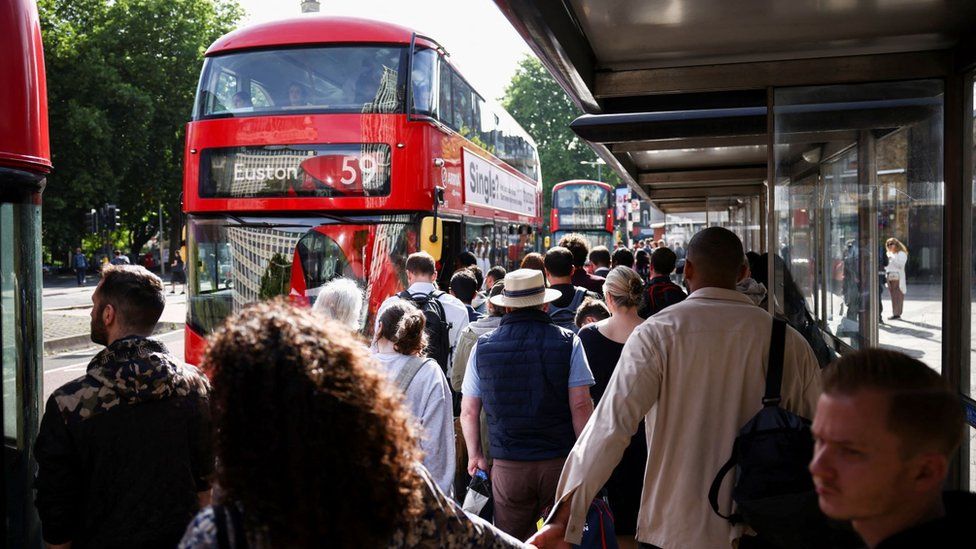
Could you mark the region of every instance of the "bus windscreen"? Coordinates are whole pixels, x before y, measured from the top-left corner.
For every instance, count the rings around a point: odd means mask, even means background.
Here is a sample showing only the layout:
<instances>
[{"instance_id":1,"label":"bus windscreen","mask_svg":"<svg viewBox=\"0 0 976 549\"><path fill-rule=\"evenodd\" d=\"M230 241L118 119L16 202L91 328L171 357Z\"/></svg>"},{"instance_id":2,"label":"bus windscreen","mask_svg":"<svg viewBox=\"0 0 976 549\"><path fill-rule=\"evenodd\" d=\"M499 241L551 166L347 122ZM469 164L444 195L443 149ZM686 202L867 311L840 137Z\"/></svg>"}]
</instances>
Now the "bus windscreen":
<instances>
[{"instance_id":1,"label":"bus windscreen","mask_svg":"<svg viewBox=\"0 0 976 549\"><path fill-rule=\"evenodd\" d=\"M302 113L306 112L387 113L403 113L401 86L401 65L405 64L406 48L387 46L340 46L333 47L296 48L242 52L207 58L200 84L194 118Z\"/></svg>"}]
</instances>

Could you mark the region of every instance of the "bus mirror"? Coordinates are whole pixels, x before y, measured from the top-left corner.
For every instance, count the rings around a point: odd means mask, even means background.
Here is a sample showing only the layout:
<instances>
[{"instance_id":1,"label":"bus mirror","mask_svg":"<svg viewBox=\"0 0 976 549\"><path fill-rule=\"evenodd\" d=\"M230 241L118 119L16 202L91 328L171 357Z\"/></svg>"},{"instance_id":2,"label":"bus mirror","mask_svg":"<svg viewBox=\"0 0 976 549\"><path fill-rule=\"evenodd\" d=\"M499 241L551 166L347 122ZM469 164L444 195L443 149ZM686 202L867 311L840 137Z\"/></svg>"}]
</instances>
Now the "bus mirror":
<instances>
[{"instance_id":1,"label":"bus mirror","mask_svg":"<svg viewBox=\"0 0 976 549\"><path fill-rule=\"evenodd\" d=\"M421 225L420 238L421 250L430 254L436 262L441 259L443 239L443 223L441 219L436 217L431 216L422 218Z\"/></svg>"}]
</instances>

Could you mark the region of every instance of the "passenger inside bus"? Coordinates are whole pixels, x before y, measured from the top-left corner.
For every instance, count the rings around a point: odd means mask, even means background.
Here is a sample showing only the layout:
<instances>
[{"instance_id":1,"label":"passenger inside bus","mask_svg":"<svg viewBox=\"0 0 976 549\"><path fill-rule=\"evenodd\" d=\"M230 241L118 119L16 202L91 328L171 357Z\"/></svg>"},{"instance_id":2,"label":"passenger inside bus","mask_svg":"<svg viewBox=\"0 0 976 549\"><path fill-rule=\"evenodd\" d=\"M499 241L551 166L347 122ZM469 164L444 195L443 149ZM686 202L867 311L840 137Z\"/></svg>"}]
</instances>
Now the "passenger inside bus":
<instances>
[{"instance_id":1,"label":"passenger inside bus","mask_svg":"<svg viewBox=\"0 0 976 549\"><path fill-rule=\"evenodd\" d=\"M250 95L245 91L242 91L235 93L232 99L232 104L234 109L253 109L252 101Z\"/></svg>"},{"instance_id":2,"label":"passenger inside bus","mask_svg":"<svg viewBox=\"0 0 976 549\"><path fill-rule=\"evenodd\" d=\"M288 98L289 106L296 107L304 106L308 105L307 94L305 87L301 84L297 82L293 82L289 85L288 92Z\"/></svg>"}]
</instances>

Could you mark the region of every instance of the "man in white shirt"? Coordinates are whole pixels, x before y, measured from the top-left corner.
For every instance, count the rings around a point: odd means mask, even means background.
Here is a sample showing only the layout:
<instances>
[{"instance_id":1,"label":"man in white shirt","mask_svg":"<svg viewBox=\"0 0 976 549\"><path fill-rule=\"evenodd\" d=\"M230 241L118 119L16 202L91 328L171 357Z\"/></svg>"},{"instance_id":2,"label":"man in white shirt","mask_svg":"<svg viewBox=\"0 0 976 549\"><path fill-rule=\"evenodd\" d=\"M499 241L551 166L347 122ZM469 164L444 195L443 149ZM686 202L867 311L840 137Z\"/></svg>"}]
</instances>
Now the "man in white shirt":
<instances>
[{"instance_id":1,"label":"man in white shirt","mask_svg":"<svg viewBox=\"0 0 976 549\"><path fill-rule=\"evenodd\" d=\"M711 511L707 496L712 479L728 457L738 431L761 407L773 318L734 288L744 268L743 244L733 232L714 226L698 233L688 246L685 273L692 294L684 301L667 308L640 325L629 338L605 394L566 461L557 492L557 506L546 527L530 541L541 548L567 546L565 542L580 543L588 507L617 464L642 418L646 421L648 455L637 535L641 547L681 548L692 547L729 547L742 531ZM787 328L782 387L783 407L811 419L821 390L820 372L813 351L797 331ZM731 475L719 495L721 509L731 508Z\"/></svg>"},{"instance_id":2,"label":"man in white shirt","mask_svg":"<svg viewBox=\"0 0 976 549\"><path fill-rule=\"evenodd\" d=\"M442 370L446 371L447 365L451 364L451 356L462 331L467 327L469 320L467 308L461 301L448 293L438 290L434 282L437 276L435 261L432 256L425 252L418 252L409 255L406 261L406 268L408 287L406 292L412 295L429 295L433 293L438 301L442 304L449 328L449 334L450 350L447 357L447 364L441 364ZM374 326L374 333L378 325L378 321L387 307L398 296L394 295L384 301L377 312L376 319L377 326Z\"/></svg>"}]
</instances>

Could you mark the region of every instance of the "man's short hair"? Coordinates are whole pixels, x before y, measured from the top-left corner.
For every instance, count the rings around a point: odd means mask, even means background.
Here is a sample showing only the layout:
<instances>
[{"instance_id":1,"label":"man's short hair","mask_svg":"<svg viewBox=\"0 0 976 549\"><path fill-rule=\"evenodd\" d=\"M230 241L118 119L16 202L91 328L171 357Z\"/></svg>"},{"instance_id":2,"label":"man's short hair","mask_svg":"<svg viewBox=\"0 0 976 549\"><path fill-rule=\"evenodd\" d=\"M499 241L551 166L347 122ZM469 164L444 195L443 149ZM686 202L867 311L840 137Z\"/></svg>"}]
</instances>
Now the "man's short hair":
<instances>
[{"instance_id":1,"label":"man's short hair","mask_svg":"<svg viewBox=\"0 0 976 549\"><path fill-rule=\"evenodd\" d=\"M579 328L583 327L583 323L587 317L591 317L598 321L608 318L611 316L606 304L601 300L588 297L582 302L578 308L574 319L575 325Z\"/></svg>"},{"instance_id":2,"label":"man's short hair","mask_svg":"<svg viewBox=\"0 0 976 549\"><path fill-rule=\"evenodd\" d=\"M696 272L701 280L717 283L727 283L730 287L737 282L737 277L743 265L744 250L741 241L737 235L729 230L721 227L708 227L694 235L687 248L687 261L693 264Z\"/></svg>"},{"instance_id":3,"label":"man's short hair","mask_svg":"<svg viewBox=\"0 0 976 549\"><path fill-rule=\"evenodd\" d=\"M572 253L573 259L573 265L577 268L582 268L588 257L589 253L589 246L585 238L581 234L572 233L564 236L559 241L558 246L568 249Z\"/></svg>"},{"instance_id":4,"label":"man's short hair","mask_svg":"<svg viewBox=\"0 0 976 549\"><path fill-rule=\"evenodd\" d=\"M507 272L505 268L500 266L493 267L486 273L485 278L490 278L497 282L503 280Z\"/></svg>"},{"instance_id":5,"label":"man's short hair","mask_svg":"<svg viewBox=\"0 0 976 549\"><path fill-rule=\"evenodd\" d=\"M477 265L477 258L472 252L468 251L463 251L457 255L458 268L462 268Z\"/></svg>"},{"instance_id":6,"label":"man's short hair","mask_svg":"<svg viewBox=\"0 0 976 549\"><path fill-rule=\"evenodd\" d=\"M487 302L487 307L489 316L500 317L504 316L506 313L506 308L491 303L490 298L500 295L504 292L504 279L502 278L497 281L490 289L488 293L489 300Z\"/></svg>"},{"instance_id":7,"label":"man's short hair","mask_svg":"<svg viewBox=\"0 0 976 549\"><path fill-rule=\"evenodd\" d=\"M611 259L613 267L624 266L633 268L635 259L634 253L629 248L619 248L613 252Z\"/></svg>"},{"instance_id":8,"label":"man's short hair","mask_svg":"<svg viewBox=\"0 0 976 549\"><path fill-rule=\"evenodd\" d=\"M910 457L921 451L938 451L949 457L960 446L964 428L964 415L960 401L941 376L921 362L901 353L883 349L874 348L846 353L823 371L824 395L852 395L860 391L878 391L888 397L887 427L900 439L903 457Z\"/></svg>"},{"instance_id":9,"label":"man's short hair","mask_svg":"<svg viewBox=\"0 0 976 549\"><path fill-rule=\"evenodd\" d=\"M474 277L476 281L477 288L480 290L484 282L484 276L482 272L481 268L476 265L473 265L466 268Z\"/></svg>"},{"instance_id":10,"label":"man's short hair","mask_svg":"<svg viewBox=\"0 0 976 549\"><path fill-rule=\"evenodd\" d=\"M160 318L166 303L163 283L159 277L143 267L135 265L115 265L109 264L102 267L100 284L97 290L103 301L113 305L117 312L120 324L144 332L151 332Z\"/></svg>"},{"instance_id":11,"label":"man's short hair","mask_svg":"<svg viewBox=\"0 0 976 549\"><path fill-rule=\"evenodd\" d=\"M670 249L666 247L658 247L651 255L650 259L651 265L656 274L661 275L670 275L674 269L676 264L677 258L676 254Z\"/></svg>"},{"instance_id":12,"label":"man's short hair","mask_svg":"<svg viewBox=\"0 0 976 549\"><path fill-rule=\"evenodd\" d=\"M406 261L406 271L415 274L413 275L432 276L436 273L436 265L432 256L426 252L421 251L409 255Z\"/></svg>"},{"instance_id":13,"label":"man's short hair","mask_svg":"<svg viewBox=\"0 0 976 549\"><path fill-rule=\"evenodd\" d=\"M571 275L574 267L574 254L568 249L561 246L551 248L547 251L544 257L544 263L546 272L555 277L566 277Z\"/></svg>"},{"instance_id":14,"label":"man's short hair","mask_svg":"<svg viewBox=\"0 0 976 549\"><path fill-rule=\"evenodd\" d=\"M471 304L472 301L477 291L478 286L474 276L468 269L463 269L454 273L450 281L450 287L452 294L465 304Z\"/></svg>"},{"instance_id":15,"label":"man's short hair","mask_svg":"<svg viewBox=\"0 0 976 549\"><path fill-rule=\"evenodd\" d=\"M611 254L607 247L600 245L602 246L597 246L592 249L589 254L589 260L595 265L599 267L609 267L611 259Z\"/></svg>"}]
</instances>

